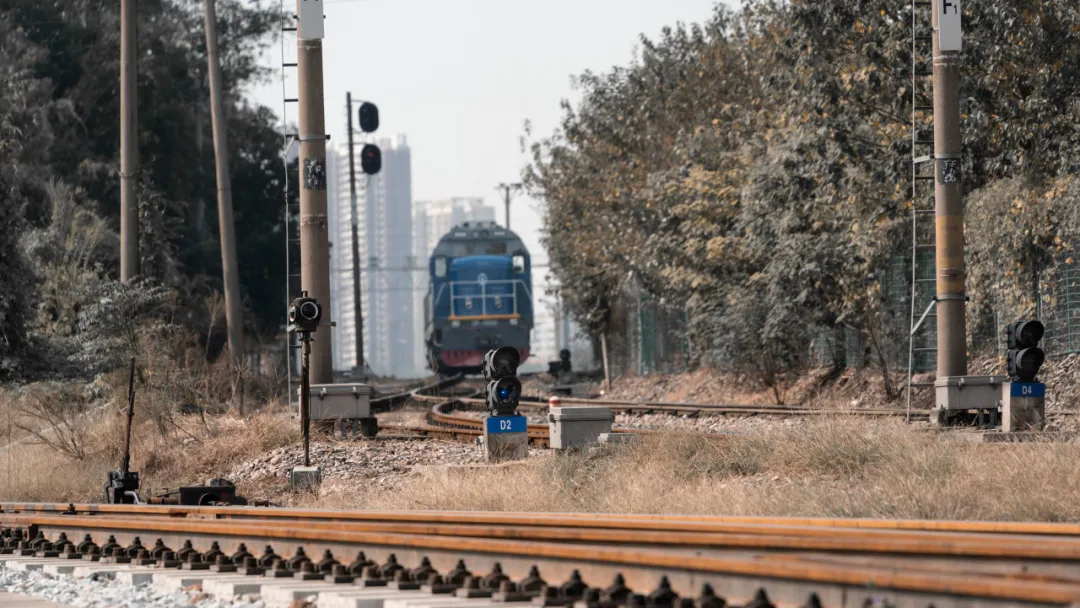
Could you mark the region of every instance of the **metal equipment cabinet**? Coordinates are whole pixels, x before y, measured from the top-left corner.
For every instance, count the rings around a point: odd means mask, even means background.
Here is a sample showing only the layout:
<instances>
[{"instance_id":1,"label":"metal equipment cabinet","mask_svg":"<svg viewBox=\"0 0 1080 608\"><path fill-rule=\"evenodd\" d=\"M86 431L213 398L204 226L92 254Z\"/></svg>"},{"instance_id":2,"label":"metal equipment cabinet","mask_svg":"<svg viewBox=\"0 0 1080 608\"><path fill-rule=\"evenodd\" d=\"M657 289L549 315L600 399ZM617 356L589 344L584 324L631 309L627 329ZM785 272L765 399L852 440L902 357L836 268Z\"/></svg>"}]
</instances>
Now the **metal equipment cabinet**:
<instances>
[{"instance_id":1,"label":"metal equipment cabinet","mask_svg":"<svg viewBox=\"0 0 1080 608\"><path fill-rule=\"evenodd\" d=\"M557 407L551 406L549 410L548 419L549 423L550 445L551 449L562 449L582 447L597 443L600 435L611 431L614 416L609 408L593 406L571 406Z\"/></svg>"},{"instance_id":2,"label":"metal equipment cabinet","mask_svg":"<svg viewBox=\"0 0 1080 608\"><path fill-rule=\"evenodd\" d=\"M370 386L362 383L353 383L349 384L316 384L310 386L309 416L312 421L360 421L361 432L366 436L374 436L377 432L376 419L372 416L370 403L371 391Z\"/></svg>"}]
</instances>

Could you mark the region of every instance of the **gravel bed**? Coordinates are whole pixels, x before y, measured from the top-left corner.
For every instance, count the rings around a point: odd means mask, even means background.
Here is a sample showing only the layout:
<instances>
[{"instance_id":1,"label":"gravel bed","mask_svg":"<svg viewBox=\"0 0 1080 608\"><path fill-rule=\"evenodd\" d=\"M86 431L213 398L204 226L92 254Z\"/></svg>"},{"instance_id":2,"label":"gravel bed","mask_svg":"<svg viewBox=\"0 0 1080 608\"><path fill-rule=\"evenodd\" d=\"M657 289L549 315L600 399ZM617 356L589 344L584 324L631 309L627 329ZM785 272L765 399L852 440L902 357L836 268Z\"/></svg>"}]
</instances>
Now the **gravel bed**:
<instances>
[{"instance_id":1,"label":"gravel bed","mask_svg":"<svg viewBox=\"0 0 1080 608\"><path fill-rule=\"evenodd\" d=\"M774 427L793 426L800 423L800 417L766 416L718 416L714 415L700 416L661 413L644 414L630 413L632 414L617 413L613 425L616 428L707 433L730 433L768 426Z\"/></svg>"},{"instance_id":2,"label":"gravel bed","mask_svg":"<svg viewBox=\"0 0 1080 608\"><path fill-rule=\"evenodd\" d=\"M231 601L212 598L196 590L163 591L148 584L134 586L110 580L81 579L69 576L54 576L38 571L18 571L0 568L0 590L43 599L56 603L83 608L165 608L199 606L203 608L263 608L264 604L255 596L238 597Z\"/></svg>"},{"instance_id":3,"label":"gravel bed","mask_svg":"<svg viewBox=\"0 0 1080 608\"><path fill-rule=\"evenodd\" d=\"M324 482L339 480L363 480L365 486L386 489L394 487L417 466L474 464L483 462L483 455L478 446L445 441L376 439L370 440L313 443L311 450L312 463L322 467ZM303 464L303 445L279 448L235 465L225 476L234 482L274 482L287 483L292 468Z\"/></svg>"}]
</instances>

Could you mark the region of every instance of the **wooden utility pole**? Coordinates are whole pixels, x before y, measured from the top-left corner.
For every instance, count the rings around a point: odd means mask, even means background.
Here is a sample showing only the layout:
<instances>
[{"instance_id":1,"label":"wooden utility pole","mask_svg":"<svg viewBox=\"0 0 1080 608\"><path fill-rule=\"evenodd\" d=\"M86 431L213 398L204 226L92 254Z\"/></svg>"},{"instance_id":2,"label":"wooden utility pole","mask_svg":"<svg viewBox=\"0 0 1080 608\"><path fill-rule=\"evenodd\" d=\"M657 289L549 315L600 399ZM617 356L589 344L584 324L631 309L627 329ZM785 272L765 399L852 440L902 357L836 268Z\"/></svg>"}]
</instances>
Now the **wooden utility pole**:
<instances>
[{"instance_id":1,"label":"wooden utility pole","mask_svg":"<svg viewBox=\"0 0 1080 608\"><path fill-rule=\"evenodd\" d=\"M507 230L510 230L510 210L511 192L520 188L523 184L519 183L510 183L512 184L502 183L497 187L502 190L504 194L505 213L506 221L505 226Z\"/></svg>"},{"instance_id":2,"label":"wooden utility pole","mask_svg":"<svg viewBox=\"0 0 1080 608\"><path fill-rule=\"evenodd\" d=\"M935 183L937 338L937 378L967 375L965 308L966 304L964 214L961 178L962 140L960 125L959 98L961 37L959 0L935 0L932 26L938 34L932 37Z\"/></svg>"},{"instance_id":3,"label":"wooden utility pole","mask_svg":"<svg viewBox=\"0 0 1080 608\"><path fill-rule=\"evenodd\" d=\"M351 96L351 92L347 92L347 113L348 147L351 205L351 245L352 263L356 362L357 373L362 377L366 376L365 371L363 333L363 316L361 294L361 278L358 231L358 203L354 155L353 108Z\"/></svg>"},{"instance_id":4,"label":"wooden utility pole","mask_svg":"<svg viewBox=\"0 0 1080 608\"><path fill-rule=\"evenodd\" d=\"M135 192L138 169L137 92L137 0L121 0L121 69L120 104L121 122L120 126L121 146L120 172L121 240L121 281L126 284L139 274L139 242L138 205Z\"/></svg>"},{"instance_id":5,"label":"wooden utility pole","mask_svg":"<svg viewBox=\"0 0 1080 608\"><path fill-rule=\"evenodd\" d=\"M230 176L228 158L227 131L224 109L222 83L218 54L215 0L205 0L205 21L212 118L212 127L216 165L217 197L219 221L219 228L225 297L225 307L230 355L237 365L244 358L244 345L242 307L239 282Z\"/></svg>"},{"instance_id":6,"label":"wooden utility pole","mask_svg":"<svg viewBox=\"0 0 1080 608\"><path fill-rule=\"evenodd\" d=\"M326 311L331 310L330 300L329 249L327 203L326 135L325 131L322 47L323 29L323 2L316 0L298 0L298 44L299 160L301 171L300 205L301 285ZM327 384L333 381L330 331L324 331L313 341L310 373L312 384ZM328 315L323 317L325 325L329 325Z\"/></svg>"}]
</instances>

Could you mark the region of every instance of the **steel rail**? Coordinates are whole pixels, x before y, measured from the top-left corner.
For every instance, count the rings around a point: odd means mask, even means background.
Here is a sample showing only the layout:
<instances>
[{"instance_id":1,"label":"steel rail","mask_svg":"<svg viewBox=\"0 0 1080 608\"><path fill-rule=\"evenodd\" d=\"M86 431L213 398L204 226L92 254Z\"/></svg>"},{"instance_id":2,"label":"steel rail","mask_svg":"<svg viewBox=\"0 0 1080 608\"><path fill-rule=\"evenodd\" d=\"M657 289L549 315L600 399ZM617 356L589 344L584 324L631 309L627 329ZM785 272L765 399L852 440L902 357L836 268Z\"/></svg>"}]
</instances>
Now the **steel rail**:
<instances>
[{"instance_id":1,"label":"steel rail","mask_svg":"<svg viewBox=\"0 0 1080 608\"><path fill-rule=\"evenodd\" d=\"M626 401L611 401L607 400L567 398L559 397L562 403L600 406L623 411L647 411L725 414L744 414L790 416L850 415L859 416L888 417L905 415L904 410L877 408L878 409L810 408L800 406L688 404L674 403L638 403ZM523 398L520 407L541 408L548 406L542 401ZM484 405L484 400L472 397L460 397L459 401L472 405ZM420 401L435 401L439 398L417 394L416 399ZM912 415L928 416L928 410L915 410Z\"/></svg>"},{"instance_id":2,"label":"steel rail","mask_svg":"<svg viewBox=\"0 0 1080 608\"><path fill-rule=\"evenodd\" d=\"M1080 523L1017 522L940 520L895 520L852 518L702 516L575 513L531 513L468 511L377 511L226 506L122 505L87 503L0 502L0 514L86 514L127 517L133 515L174 518L240 519L244 518L378 522L408 522L495 525L505 524L556 527L572 526L603 529L703 532L762 530L785 527L824 530L820 533L827 535L844 529L946 533L972 533L986 535L1062 536L1067 537L1080 536Z\"/></svg>"},{"instance_id":3,"label":"steel rail","mask_svg":"<svg viewBox=\"0 0 1080 608\"><path fill-rule=\"evenodd\" d=\"M465 379L461 373L453 376L438 378L419 387L406 391L377 396L371 399L371 405L372 413L388 411L394 407L401 405L426 393L446 389L461 383Z\"/></svg>"},{"instance_id":4,"label":"steel rail","mask_svg":"<svg viewBox=\"0 0 1080 608\"><path fill-rule=\"evenodd\" d=\"M1080 562L1080 539L1043 540L1037 544L1024 537L1003 537L983 538L953 534L940 536L924 533L873 533L862 530L834 531L830 534L821 534L818 528L805 529L783 528L718 532L685 532L603 529L584 527L535 527L520 525L468 525L456 524L353 522L298 520L250 520L242 520L244 525L289 525L326 533L326 539L331 540L344 533L382 533L430 536L595 544L595 545L686 548L701 551L739 549L766 551L773 550L851 554L908 555L959 558L982 558L1015 561L1059 561ZM37 516L12 514L12 521L25 525L38 524ZM95 520L121 522L125 519L102 517ZM141 518L145 522L153 522L155 518Z\"/></svg>"},{"instance_id":5,"label":"steel rail","mask_svg":"<svg viewBox=\"0 0 1080 608\"><path fill-rule=\"evenodd\" d=\"M577 564L597 564L629 569L632 580L643 581L659 572L685 575L679 581L709 580L709 575L731 576L825 584L872 591L895 590L940 596L989 599L1055 605L1070 605L1080 597L1080 586L1053 582L1006 579L991 575L964 575L919 571L906 571L900 568L834 564L792 560L762 559L758 555L742 556L732 555L718 556L634 548L622 548L589 543L581 544L384 532L330 531L310 528L297 521L289 525L269 525L264 522L246 522L164 518L144 519L86 516L2 514L0 523L9 526L31 527L54 538L59 532L127 535L162 536L174 542L183 537L196 537L201 543L211 538L221 542L222 550L232 550L239 542L316 543L389 549L402 549L520 558Z\"/></svg>"},{"instance_id":6,"label":"steel rail","mask_svg":"<svg viewBox=\"0 0 1080 608\"><path fill-rule=\"evenodd\" d=\"M483 420L479 418L452 415L446 410L462 403L474 403L485 404L483 400L475 399L456 398L440 401L433 406L428 415L428 421L434 424L440 424L450 427L474 430L483 435ZM530 439L543 440L546 444L549 440L550 430L547 424L527 424L527 431ZM612 433L655 434L659 431L638 429L612 429ZM716 432L709 435L721 435Z\"/></svg>"},{"instance_id":7,"label":"steel rail","mask_svg":"<svg viewBox=\"0 0 1080 608\"><path fill-rule=\"evenodd\" d=\"M2 513L10 515L81 515L181 519L214 519L304 522L304 526L331 531L386 531L415 534L497 537L542 540L584 540L609 543L670 544L698 547L747 545L757 548L794 548L851 552L932 554L977 557L1080 560L1080 532L1077 525L986 522L879 522L899 524L931 524L920 528L886 527L861 527L864 523L880 521L851 519L818 520L831 526L811 525L801 518L701 518L691 521L670 521L661 517L578 514L557 515L513 513L383 512L237 507L188 507L145 505L81 505L0 503ZM948 529L934 524L957 524L966 528L973 524L990 524L988 530L977 531ZM810 546L803 547L788 541L807 538ZM1040 535L1039 543L1032 544L1032 534ZM728 521L732 519L749 519L753 521ZM842 544L851 541L859 545Z\"/></svg>"}]
</instances>

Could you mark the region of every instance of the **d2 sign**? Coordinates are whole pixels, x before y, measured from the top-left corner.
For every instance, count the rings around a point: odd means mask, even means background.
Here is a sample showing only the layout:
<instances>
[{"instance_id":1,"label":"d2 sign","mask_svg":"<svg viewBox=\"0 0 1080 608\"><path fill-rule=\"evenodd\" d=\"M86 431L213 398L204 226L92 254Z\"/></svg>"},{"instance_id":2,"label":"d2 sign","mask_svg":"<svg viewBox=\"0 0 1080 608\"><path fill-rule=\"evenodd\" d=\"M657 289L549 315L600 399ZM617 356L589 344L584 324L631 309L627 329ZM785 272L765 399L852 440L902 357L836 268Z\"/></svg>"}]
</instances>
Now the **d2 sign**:
<instances>
[{"instance_id":1,"label":"d2 sign","mask_svg":"<svg viewBox=\"0 0 1080 608\"><path fill-rule=\"evenodd\" d=\"M962 50L961 9L961 0L935 0L936 8L938 12L938 39L940 51L953 51L957 52Z\"/></svg>"}]
</instances>

